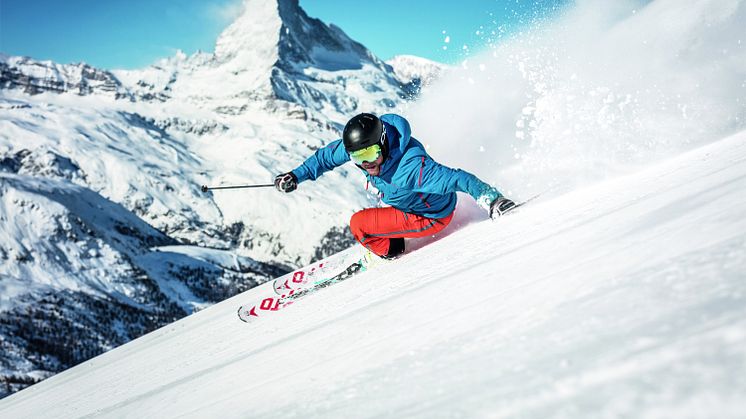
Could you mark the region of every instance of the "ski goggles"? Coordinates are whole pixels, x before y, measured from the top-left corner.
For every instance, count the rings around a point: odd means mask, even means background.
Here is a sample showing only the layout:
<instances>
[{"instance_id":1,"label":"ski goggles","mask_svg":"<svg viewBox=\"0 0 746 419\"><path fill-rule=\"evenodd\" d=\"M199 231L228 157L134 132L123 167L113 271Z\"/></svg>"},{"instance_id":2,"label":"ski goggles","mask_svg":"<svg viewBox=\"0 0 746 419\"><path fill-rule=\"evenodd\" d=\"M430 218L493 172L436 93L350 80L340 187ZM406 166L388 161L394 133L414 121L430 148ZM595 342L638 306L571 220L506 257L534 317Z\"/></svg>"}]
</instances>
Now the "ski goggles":
<instances>
[{"instance_id":1,"label":"ski goggles","mask_svg":"<svg viewBox=\"0 0 746 419\"><path fill-rule=\"evenodd\" d=\"M349 153L350 157L356 164L361 165L366 162L372 162L376 160L381 156L382 152L380 145L375 144L368 147L355 151Z\"/></svg>"}]
</instances>

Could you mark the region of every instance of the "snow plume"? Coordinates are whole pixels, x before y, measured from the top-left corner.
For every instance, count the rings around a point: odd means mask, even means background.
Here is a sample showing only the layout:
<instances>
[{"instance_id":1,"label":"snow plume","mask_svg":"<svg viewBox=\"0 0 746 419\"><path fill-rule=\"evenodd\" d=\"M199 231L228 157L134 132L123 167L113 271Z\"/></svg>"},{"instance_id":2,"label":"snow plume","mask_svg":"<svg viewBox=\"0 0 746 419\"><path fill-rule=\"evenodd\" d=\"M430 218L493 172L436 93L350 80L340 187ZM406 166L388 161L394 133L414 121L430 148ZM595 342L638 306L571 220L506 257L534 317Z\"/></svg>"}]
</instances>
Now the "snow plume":
<instances>
[{"instance_id":1,"label":"snow plume","mask_svg":"<svg viewBox=\"0 0 746 419\"><path fill-rule=\"evenodd\" d=\"M532 193L553 184L575 186L628 170L745 128L746 124L746 56L746 0L697 0L684 5L674 0L659 0L644 4L638 1L607 2L579 1L555 20L536 19L528 29L499 41L487 40L492 46L481 55L465 59L460 67L431 88L410 112L414 135L430 146L434 154L448 163L475 171L507 192Z\"/></svg>"},{"instance_id":2,"label":"snow plume","mask_svg":"<svg viewBox=\"0 0 746 419\"><path fill-rule=\"evenodd\" d=\"M217 4L209 3L205 5L208 14L215 22L229 24L233 22L245 12L245 3L241 0L231 0Z\"/></svg>"}]
</instances>

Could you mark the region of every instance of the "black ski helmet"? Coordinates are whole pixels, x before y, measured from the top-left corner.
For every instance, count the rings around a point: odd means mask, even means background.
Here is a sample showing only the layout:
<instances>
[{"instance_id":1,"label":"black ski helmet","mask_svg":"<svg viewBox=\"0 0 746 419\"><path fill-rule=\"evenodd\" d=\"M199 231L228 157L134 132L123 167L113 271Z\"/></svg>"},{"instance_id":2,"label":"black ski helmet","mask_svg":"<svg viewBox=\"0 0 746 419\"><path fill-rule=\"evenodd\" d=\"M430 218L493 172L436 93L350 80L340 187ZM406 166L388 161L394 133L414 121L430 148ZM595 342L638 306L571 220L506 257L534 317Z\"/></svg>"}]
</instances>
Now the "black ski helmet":
<instances>
[{"instance_id":1,"label":"black ski helmet","mask_svg":"<svg viewBox=\"0 0 746 419\"><path fill-rule=\"evenodd\" d=\"M348 153L359 150L377 144L381 146L384 157L386 156L387 148L385 130L383 124L379 118L372 114L366 113L362 113L350 119L346 125L343 132L343 141L345 149Z\"/></svg>"}]
</instances>

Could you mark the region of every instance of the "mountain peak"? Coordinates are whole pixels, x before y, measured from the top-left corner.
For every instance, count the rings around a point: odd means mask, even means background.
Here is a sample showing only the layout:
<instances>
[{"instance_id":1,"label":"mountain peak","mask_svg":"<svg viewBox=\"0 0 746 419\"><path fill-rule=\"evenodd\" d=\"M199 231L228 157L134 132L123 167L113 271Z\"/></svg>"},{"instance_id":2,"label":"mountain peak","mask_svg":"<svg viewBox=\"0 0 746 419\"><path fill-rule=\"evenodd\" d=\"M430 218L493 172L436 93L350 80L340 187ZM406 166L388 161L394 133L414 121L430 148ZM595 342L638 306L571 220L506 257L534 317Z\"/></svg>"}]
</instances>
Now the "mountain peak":
<instances>
[{"instance_id":1,"label":"mountain peak","mask_svg":"<svg viewBox=\"0 0 746 419\"><path fill-rule=\"evenodd\" d=\"M273 1L245 0L243 13L219 36L215 51L216 58L223 61L242 56L249 58L258 63L278 63L287 69L304 66L333 71L346 69L357 70L367 63L383 68L384 64L362 45L349 38L341 29L333 25L328 25L317 19L309 17L300 6L298 0L277 0Z\"/></svg>"},{"instance_id":2,"label":"mountain peak","mask_svg":"<svg viewBox=\"0 0 746 419\"><path fill-rule=\"evenodd\" d=\"M279 1L245 0L242 14L221 33L216 43L215 56L222 61L229 60L240 55L248 54L256 58L269 59L276 58L276 46L282 24L282 20L280 16L280 3L287 3L283 0Z\"/></svg>"},{"instance_id":3,"label":"mountain peak","mask_svg":"<svg viewBox=\"0 0 746 419\"><path fill-rule=\"evenodd\" d=\"M216 82L210 84L212 89L228 82L224 91L241 96L267 96L302 105L317 111L332 111L338 119L351 113L363 111L383 111L394 106L399 98L404 97L402 83L394 76L393 69L359 43L351 39L339 28L308 16L296 0L245 0L243 13L219 36L215 51L216 64L223 70L208 76ZM354 90L372 93L372 101L363 103L348 92ZM352 86L360 86L356 89L348 89Z\"/></svg>"}]
</instances>

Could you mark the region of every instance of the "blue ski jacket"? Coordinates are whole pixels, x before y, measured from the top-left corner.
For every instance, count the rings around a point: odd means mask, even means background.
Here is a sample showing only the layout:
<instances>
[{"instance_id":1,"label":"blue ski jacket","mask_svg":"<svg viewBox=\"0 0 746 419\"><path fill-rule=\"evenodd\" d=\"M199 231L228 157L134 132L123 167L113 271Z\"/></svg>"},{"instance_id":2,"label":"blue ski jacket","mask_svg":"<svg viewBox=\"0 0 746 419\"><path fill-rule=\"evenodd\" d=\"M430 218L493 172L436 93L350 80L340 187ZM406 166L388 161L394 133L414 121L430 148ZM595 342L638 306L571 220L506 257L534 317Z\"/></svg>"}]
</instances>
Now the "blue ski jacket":
<instances>
[{"instance_id":1,"label":"blue ski jacket","mask_svg":"<svg viewBox=\"0 0 746 419\"><path fill-rule=\"evenodd\" d=\"M386 132L389 152L382 165L378 176L371 176L360 167L367 178L378 190L383 202L402 211L430 218L444 218L454 211L457 200L456 191L468 193L484 207L502 195L496 189L485 183L469 172L444 166L434 161L427 153L423 145L412 136L409 122L403 117L393 114L387 114L380 117ZM318 150L302 164L292 171L299 183L308 180L315 180L324 173L351 160L343 145L343 141L339 139Z\"/></svg>"}]
</instances>

